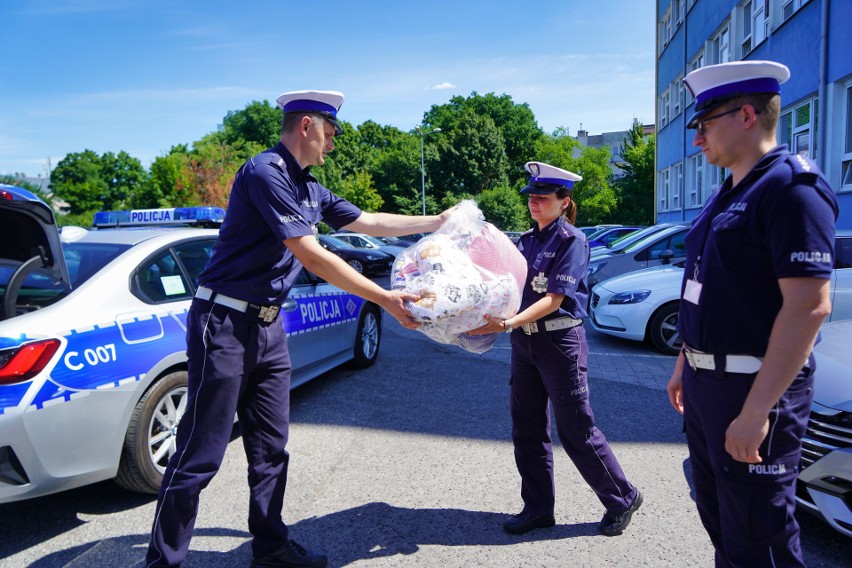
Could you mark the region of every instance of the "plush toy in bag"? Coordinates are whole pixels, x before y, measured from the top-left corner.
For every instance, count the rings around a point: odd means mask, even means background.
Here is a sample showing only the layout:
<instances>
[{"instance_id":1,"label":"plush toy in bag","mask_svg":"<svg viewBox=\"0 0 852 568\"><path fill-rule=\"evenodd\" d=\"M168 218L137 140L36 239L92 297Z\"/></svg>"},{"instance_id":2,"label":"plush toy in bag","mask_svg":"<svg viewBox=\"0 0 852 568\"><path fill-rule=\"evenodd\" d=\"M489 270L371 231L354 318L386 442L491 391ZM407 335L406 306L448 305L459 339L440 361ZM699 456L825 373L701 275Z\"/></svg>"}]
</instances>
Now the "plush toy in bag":
<instances>
[{"instance_id":1,"label":"plush toy in bag","mask_svg":"<svg viewBox=\"0 0 852 568\"><path fill-rule=\"evenodd\" d=\"M423 324L417 329L437 342L457 345L471 352L484 353L496 342L497 334L471 335L467 333L486 324L485 315L506 319L516 314L520 306L522 288L527 272L526 261L511 240L493 225L487 222L473 200L467 200L460 203L440 229L405 250L397 256L391 275L391 288L420 295L420 301L406 303L416 321Z\"/></svg>"}]
</instances>

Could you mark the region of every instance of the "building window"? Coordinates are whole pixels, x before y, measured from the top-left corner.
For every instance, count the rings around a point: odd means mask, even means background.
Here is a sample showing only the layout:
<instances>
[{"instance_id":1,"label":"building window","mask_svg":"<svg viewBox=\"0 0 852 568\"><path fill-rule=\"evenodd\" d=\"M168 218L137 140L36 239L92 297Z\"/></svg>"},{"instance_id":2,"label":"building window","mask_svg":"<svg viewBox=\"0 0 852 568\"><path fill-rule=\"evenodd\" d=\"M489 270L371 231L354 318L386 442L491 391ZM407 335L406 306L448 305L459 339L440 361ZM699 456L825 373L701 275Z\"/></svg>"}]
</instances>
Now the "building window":
<instances>
[{"instance_id":1,"label":"building window","mask_svg":"<svg viewBox=\"0 0 852 568\"><path fill-rule=\"evenodd\" d=\"M681 210L680 197L683 186L683 166L682 162L679 162L670 168L671 174L670 186L669 190L671 209L674 210Z\"/></svg>"},{"instance_id":2,"label":"building window","mask_svg":"<svg viewBox=\"0 0 852 568\"><path fill-rule=\"evenodd\" d=\"M744 57L758 45L765 40L768 34L769 18L769 0L748 0L741 6L741 52Z\"/></svg>"},{"instance_id":3,"label":"building window","mask_svg":"<svg viewBox=\"0 0 852 568\"><path fill-rule=\"evenodd\" d=\"M689 189L687 198L689 207L699 207L703 204L704 198L704 156L702 152L698 152L697 154L689 158L689 164L687 182Z\"/></svg>"},{"instance_id":4,"label":"building window","mask_svg":"<svg viewBox=\"0 0 852 568\"><path fill-rule=\"evenodd\" d=\"M694 59L689 63L688 70L690 72L695 70L704 66L704 52L702 49ZM686 89L685 100L685 104L684 108L690 105L694 100L690 92Z\"/></svg>"},{"instance_id":5,"label":"building window","mask_svg":"<svg viewBox=\"0 0 852 568\"><path fill-rule=\"evenodd\" d=\"M675 117L680 114L683 107L684 97L683 76L678 76L674 82L672 88L674 92L674 99L672 103L672 109L671 118Z\"/></svg>"},{"instance_id":6,"label":"building window","mask_svg":"<svg viewBox=\"0 0 852 568\"><path fill-rule=\"evenodd\" d=\"M790 17L802 6L808 2L808 0L781 0L781 9L782 21L786 21Z\"/></svg>"},{"instance_id":7,"label":"building window","mask_svg":"<svg viewBox=\"0 0 852 568\"><path fill-rule=\"evenodd\" d=\"M658 211L668 211L669 189L669 179L670 171L668 168L659 172L658 181L658 200L659 202Z\"/></svg>"},{"instance_id":8,"label":"building window","mask_svg":"<svg viewBox=\"0 0 852 568\"><path fill-rule=\"evenodd\" d=\"M672 0L673 18L675 28L679 27L682 23L685 12L685 0Z\"/></svg>"},{"instance_id":9,"label":"building window","mask_svg":"<svg viewBox=\"0 0 852 568\"><path fill-rule=\"evenodd\" d=\"M845 139L842 169L841 186L845 187L848 189L852 188L852 84L846 86L845 107Z\"/></svg>"},{"instance_id":10,"label":"building window","mask_svg":"<svg viewBox=\"0 0 852 568\"><path fill-rule=\"evenodd\" d=\"M665 14L659 24L659 31L660 37L659 41L661 54L671 40L672 36L672 9L670 7Z\"/></svg>"},{"instance_id":11,"label":"building window","mask_svg":"<svg viewBox=\"0 0 852 568\"><path fill-rule=\"evenodd\" d=\"M718 64L730 62L730 24L726 23L710 41L710 46L708 56L708 64Z\"/></svg>"},{"instance_id":12,"label":"building window","mask_svg":"<svg viewBox=\"0 0 852 568\"><path fill-rule=\"evenodd\" d=\"M670 108L671 90L669 87L663 94L660 98L659 121L659 128L661 129L667 125L669 121L670 117Z\"/></svg>"},{"instance_id":13,"label":"building window","mask_svg":"<svg viewBox=\"0 0 852 568\"><path fill-rule=\"evenodd\" d=\"M790 151L816 160L817 150L815 142L818 106L817 99L812 99L802 104L798 105L791 110L784 113L780 116L779 137L780 142L788 145Z\"/></svg>"}]
</instances>

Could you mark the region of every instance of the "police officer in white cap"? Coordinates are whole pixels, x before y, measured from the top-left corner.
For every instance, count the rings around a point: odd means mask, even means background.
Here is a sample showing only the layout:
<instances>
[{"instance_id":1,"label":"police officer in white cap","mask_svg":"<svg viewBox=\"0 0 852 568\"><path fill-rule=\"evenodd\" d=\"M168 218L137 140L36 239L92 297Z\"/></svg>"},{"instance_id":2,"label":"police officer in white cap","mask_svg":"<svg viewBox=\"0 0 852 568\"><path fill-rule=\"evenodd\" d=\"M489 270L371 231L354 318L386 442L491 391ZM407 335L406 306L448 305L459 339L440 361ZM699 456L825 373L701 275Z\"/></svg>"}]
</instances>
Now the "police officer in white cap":
<instances>
[{"instance_id":1,"label":"police officer in white cap","mask_svg":"<svg viewBox=\"0 0 852 568\"><path fill-rule=\"evenodd\" d=\"M790 77L787 67L770 61L744 61L699 68L683 79L695 98L695 113L687 125L696 131L694 141L711 164L729 169L730 175L706 203L686 237L687 255L678 325L684 344L668 386L669 401L684 417L695 496L700 518L714 546L716 566L777 567L803 566L793 495L812 395L814 361L811 351L825 316L830 313L829 284L832 268L837 201L826 179L811 161L776 144L776 126L780 110L780 85Z\"/></svg>"},{"instance_id":2,"label":"police officer in white cap","mask_svg":"<svg viewBox=\"0 0 852 568\"><path fill-rule=\"evenodd\" d=\"M231 435L234 414L238 415L248 466L250 493L248 524L252 537L252 567L326 567L327 557L309 551L293 541L281 517L289 457L285 448L288 438L289 415L290 359L279 310L303 266L332 284L382 306L406 327L417 327L403 303L420 299L417 295L385 290L356 272L339 257L325 250L315 237L316 225L321 219L333 227L382 236L397 236L437 230L447 215L414 217L364 212L318 183L309 168L324 164L326 154L334 149L334 136L342 132L336 115L344 99L341 93L325 91L284 92L277 100L284 113L279 144L247 161L236 175L223 225L209 261L199 278L197 291L187 317L188 401L177 432L177 447L162 481L146 562L146 567L177 566L186 558L200 494L218 470Z\"/></svg>"},{"instance_id":3,"label":"police officer in white cap","mask_svg":"<svg viewBox=\"0 0 852 568\"><path fill-rule=\"evenodd\" d=\"M583 320L587 315L588 290L586 277L589 258L589 247L584 234L574 226L577 209L572 197L574 183L583 180L578 174L540 162L529 162L524 166L531 175L530 182L520 193L528 195L530 214L536 225L520 237L517 246L527 260L528 268L519 314L505 320L487 318L490 322L472 333L511 332L511 361L510 402L515 460L521 479L522 511L506 520L502 528L511 535L554 526L555 493L549 403L553 404L557 433L565 451L606 509L597 529L606 536L617 536L626 529L643 500L642 494L628 481L604 435L597 427L590 403L587 375L588 348Z\"/></svg>"}]
</instances>

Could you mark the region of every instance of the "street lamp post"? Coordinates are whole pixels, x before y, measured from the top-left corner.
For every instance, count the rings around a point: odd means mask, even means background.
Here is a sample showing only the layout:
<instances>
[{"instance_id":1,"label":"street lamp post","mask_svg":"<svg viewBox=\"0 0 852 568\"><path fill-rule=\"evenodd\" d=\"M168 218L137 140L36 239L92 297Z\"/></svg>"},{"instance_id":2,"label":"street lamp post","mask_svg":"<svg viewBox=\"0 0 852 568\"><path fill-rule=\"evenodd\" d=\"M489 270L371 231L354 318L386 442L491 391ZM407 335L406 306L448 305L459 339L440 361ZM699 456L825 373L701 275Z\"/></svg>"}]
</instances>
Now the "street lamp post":
<instances>
[{"instance_id":1,"label":"street lamp post","mask_svg":"<svg viewBox=\"0 0 852 568\"><path fill-rule=\"evenodd\" d=\"M437 128L427 131L422 130L419 125L414 128L419 132L421 139L421 179L422 201L422 215L426 216L426 205L425 182L424 146L424 139L425 135L441 131L441 129Z\"/></svg>"}]
</instances>

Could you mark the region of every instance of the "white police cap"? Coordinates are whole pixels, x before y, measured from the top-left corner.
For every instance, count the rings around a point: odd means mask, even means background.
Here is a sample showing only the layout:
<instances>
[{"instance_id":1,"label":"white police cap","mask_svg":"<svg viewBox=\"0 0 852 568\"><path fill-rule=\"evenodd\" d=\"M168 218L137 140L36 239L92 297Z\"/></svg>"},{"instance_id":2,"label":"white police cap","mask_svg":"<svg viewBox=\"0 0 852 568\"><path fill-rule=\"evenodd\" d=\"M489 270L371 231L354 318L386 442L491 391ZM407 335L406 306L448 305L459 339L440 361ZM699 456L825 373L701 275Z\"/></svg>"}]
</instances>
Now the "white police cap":
<instances>
[{"instance_id":1,"label":"white police cap","mask_svg":"<svg viewBox=\"0 0 852 568\"><path fill-rule=\"evenodd\" d=\"M344 100L344 95L336 91L325 91L303 90L285 92L277 97L276 101L285 114L292 112L300 112L320 114L334 126L336 135L341 135L342 130L337 120L337 114Z\"/></svg>"},{"instance_id":2,"label":"white police cap","mask_svg":"<svg viewBox=\"0 0 852 568\"><path fill-rule=\"evenodd\" d=\"M582 180L582 177L569 171L545 163L532 161L526 163L524 167L531 175L528 185L521 190L521 194L534 194L541 195L550 194L564 188L572 192L574 183Z\"/></svg>"},{"instance_id":3,"label":"white police cap","mask_svg":"<svg viewBox=\"0 0 852 568\"><path fill-rule=\"evenodd\" d=\"M690 119L686 127L694 128L697 122L712 109L725 101L739 96L762 93L780 93L780 85L789 79L791 71L784 65L776 62L754 60L756 61L739 61L707 66L695 70L686 75L683 81L695 99L695 113Z\"/></svg>"}]
</instances>

